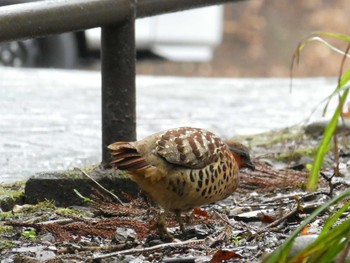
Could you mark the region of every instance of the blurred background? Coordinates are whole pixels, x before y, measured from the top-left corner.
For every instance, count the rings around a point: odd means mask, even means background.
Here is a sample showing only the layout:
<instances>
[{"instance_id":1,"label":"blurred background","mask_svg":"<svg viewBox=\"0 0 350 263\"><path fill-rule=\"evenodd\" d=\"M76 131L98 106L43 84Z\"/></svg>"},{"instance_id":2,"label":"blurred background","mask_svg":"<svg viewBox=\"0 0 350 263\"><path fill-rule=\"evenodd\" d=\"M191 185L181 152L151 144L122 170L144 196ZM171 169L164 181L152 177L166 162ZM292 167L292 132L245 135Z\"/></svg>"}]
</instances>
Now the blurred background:
<instances>
[{"instance_id":1,"label":"blurred background","mask_svg":"<svg viewBox=\"0 0 350 263\"><path fill-rule=\"evenodd\" d=\"M292 55L299 42L312 32L321 30L345 34L349 34L347 0L296 0L292 1L280 0L251 0L236 3L173 14L154 17L137 21L136 34L138 52L137 74L156 75L201 76L230 77L288 77ZM99 28L88 31L62 35L44 39L29 40L4 44L0 44L0 63L12 66L74 68L92 70L100 70L99 55ZM311 43L302 54L300 64L295 73L296 76L333 76L338 74L341 57L319 43ZM19 2L30 2L26 0L0 0L0 5L13 4ZM340 48L345 49L344 43L333 43Z\"/></svg>"},{"instance_id":2,"label":"blurred background","mask_svg":"<svg viewBox=\"0 0 350 263\"><path fill-rule=\"evenodd\" d=\"M143 74L158 74L239 77L289 77L291 58L299 42L312 32L321 30L345 34L349 34L348 5L347 0L335 0L331 1L325 0L295 0L291 1L281 0L253 0L224 5L223 40L214 53L213 60L207 63L171 63L164 61L157 63L149 61L139 61L137 72ZM333 76L338 74L342 56L335 54L327 48L318 43L312 43L302 54L300 63L294 75L301 76ZM345 43L334 43L345 51Z\"/></svg>"},{"instance_id":3,"label":"blurred background","mask_svg":"<svg viewBox=\"0 0 350 263\"><path fill-rule=\"evenodd\" d=\"M310 116L311 111L337 86L336 78L322 78L296 79L293 83L293 93L289 93L289 72L292 55L299 42L313 31L321 30L349 34L348 11L346 0L250 0L236 3L136 20L137 60L136 69L139 76L137 80L137 132L140 139L155 132L173 127L189 125L206 128L227 138L241 134L247 135L286 127L300 123ZM0 91L0 180L16 180L27 177L39 171L79 167L100 162L101 150L101 109L100 105L101 81L99 53L100 43L100 28L90 30L16 42L0 43L0 64L11 67L82 69L78 71L68 70L19 70L5 67L1 68ZM302 54L299 66L294 75L298 77L337 76L342 58L319 43L311 43ZM0 0L0 6L31 1L27 0ZM157 77L157 76L194 76L198 78ZM322 113L316 112L313 119L319 120ZM333 43L345 51L344 43ZM228 77L225 79L209 79L205 77ZM330 106L330 111L336 108L335 104ZM270 77L263 80L257 77Z\"/></svg>"}]
</instances>

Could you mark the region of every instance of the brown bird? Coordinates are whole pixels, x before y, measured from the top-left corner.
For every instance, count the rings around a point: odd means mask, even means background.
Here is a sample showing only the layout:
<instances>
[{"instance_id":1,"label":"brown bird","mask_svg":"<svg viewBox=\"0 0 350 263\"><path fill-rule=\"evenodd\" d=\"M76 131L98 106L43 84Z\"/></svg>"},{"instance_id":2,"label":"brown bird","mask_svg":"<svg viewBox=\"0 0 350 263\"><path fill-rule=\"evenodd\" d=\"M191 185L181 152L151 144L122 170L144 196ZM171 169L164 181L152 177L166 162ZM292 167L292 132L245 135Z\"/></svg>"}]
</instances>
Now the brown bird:
<instances>
[{"instance_id":1,"label":"brown bird","mask_svg":"<svg viewBox=\"0 0 350 263\"><path fill-rule=\"evenodd\" d=\"M116 142L109 145L113 159L111 164L121 170L125 170L132 180L136 182L140 187L150 198L164 209L157 222L158 231L161 236L172 236L166 231L165 218L169 211L174 211L181 230L185 231L184 225L181 218L181 212L206 204L211 203L227 198L236 190L239 180L239 169L245 167L254 169L248 150L245 146L236 142L224 142L216 135L203 129L187 127L181 127L154 134L135 142Z\"/></svg>"}]
</instances>

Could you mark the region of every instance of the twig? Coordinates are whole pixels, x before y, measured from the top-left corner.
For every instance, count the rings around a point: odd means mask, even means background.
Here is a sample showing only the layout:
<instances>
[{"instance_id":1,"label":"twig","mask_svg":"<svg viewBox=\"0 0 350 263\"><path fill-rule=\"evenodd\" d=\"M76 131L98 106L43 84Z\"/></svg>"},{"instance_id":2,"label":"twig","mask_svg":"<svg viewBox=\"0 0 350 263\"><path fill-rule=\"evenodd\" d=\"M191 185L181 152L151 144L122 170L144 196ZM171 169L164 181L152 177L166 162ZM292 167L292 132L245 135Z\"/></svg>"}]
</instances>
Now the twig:
<instances>
[{"instance_id":1,"label":"twig","mask_svg":"<svg viewBox=\"0 0 350 263\"><path fill-rule=\"evenodd\" d=\"M200 244L205 242L205 239L201 239L197 240L188 240L180 242L167 243L154 246L145 248L137 248L120 251L105 254L95 255L92 257L95 259L99 259L111 257L124 254L132 254L137 253L152 252L161 249L175 247L191 244Z\"/></svg>"},{"instance_id":2,"label":"twig","mask_svg":"<svg viewBox=\"0 0 350 263\"><path fill-rule=\"evenodd\" d=\"M276 220L268 225L263 229L257 232L265 232L267 229L272 228L277 226L284 221L289 218L295 215L299 212L300 212L299 206L296 206L298 207L293 210L289 212L280 218Z\"/></svg>"},{"instance_id":3,"label":"twig","mask_svg":"<svg viewBox=\"0 0 350 263\"><path fill-rule=\"evenodd\" d=\"M224 215L220 214L219 212L215 211L215 214L228 225L233 228L237 227L231 223L228 219L227 216L225 219ZM253 232L257 232L257 229L252 226L249 225L241 221L239 223L248 229L249 229L249 231Z\"/></svg>"},{"instance_id":4,"label":"twig","mask_svg":"<svg viewBox=\"0 0 350 263\"><path fill-rule=\"evenodd\" d=\"M82 252L85 251L114 251L122 249L126 247L128 245L126 244L116 244L118 245L102 246L85 246L87 247L79 246L68 246L64 248L57 250L57 253L60 254L76 253L76 251Z\"/></svg>"},{"instance_id":5,"label":"twig","mask_svg":"<svg viewBox=\"0 0 350 263\"><path fill-rule=\"evenodd\" d=\"M258 233L262 233L268 230L268 229L270 230L272 228L277 226L287 219L293 216L294 216L300 212L302 211L306 212L305 211L310 209L314 210L317 206L313 205L310 205L302 207L300 205L296 205L298 206L293 210L289 212L277 220L276 220L268 225L264 228L258 231Z\"/></svg>"},{"instance_id":6,"label":"twig","mask_svg":"<svg viewBox=\"0 0 350 263\"><path fill-rule=\"evenodd\" d=\"M339 163L339 152L337 136L337 128L336 128L333 135L334 152L334 162L335 160L334 172L335 176L339 177L340 176Z\"/></svg>"},{"instance_id":7,"label":"twig","mask_svg":"<svg viewBox=\"0 0 350 263\"><path fill-rule=\"evenodd\" d=\"M125 206L123 202L114 194L108 190L99 183L89 175L83 170L79 168L78 168L81 172L91 180L102 190L108 194L115 200L121 204L123 206Z\"/></svg>"},{"instance_id":8,"label":"twig","mask_svg":"<svg viewBox=\"0 0 350 263\"><path fill-rule=\"evenodd\" d=\"M332 176L328 176L322 172L320 172L320 175L328 182L329 188L330 189L328 194L327 194L331 199L333 196L334 186L332 182L332 180L335 175L335 173L332 174Z\"/></svg>"},{"instance_id":9,"label":"twig","mask_svg":"<svg viewBox=\"0 0 350 263\"><path fill-rule=\"evenodd\" d=\"M293 194L287 194L285 195L272 198L266 201L262 201L261 203L266 206L267 205L276 205L281 206L281 204L288 204L288 203L284 203L278 202L280 203L273 203L284 199L294 199L289 202L289 203L295 201L295 197L296 193L291 193ZM300 200L305 200L303 199L311 198L318 195L323 194L325 193L323 192L317 191L319 192L305 193L297 193L297 196L298 194Z\"/></svg>"},{"instance_id":10,"label":"twig","mask_svg":"<svg viewBox=\"0 0 350 263\"><path fill-rule=\"evenodd\" d=\"M52 220L41 222L36 223L39 225L57 224L65 224L70 223L74 221L72 218L64 218L62 219Z\"/></svg>"}]
</instances>

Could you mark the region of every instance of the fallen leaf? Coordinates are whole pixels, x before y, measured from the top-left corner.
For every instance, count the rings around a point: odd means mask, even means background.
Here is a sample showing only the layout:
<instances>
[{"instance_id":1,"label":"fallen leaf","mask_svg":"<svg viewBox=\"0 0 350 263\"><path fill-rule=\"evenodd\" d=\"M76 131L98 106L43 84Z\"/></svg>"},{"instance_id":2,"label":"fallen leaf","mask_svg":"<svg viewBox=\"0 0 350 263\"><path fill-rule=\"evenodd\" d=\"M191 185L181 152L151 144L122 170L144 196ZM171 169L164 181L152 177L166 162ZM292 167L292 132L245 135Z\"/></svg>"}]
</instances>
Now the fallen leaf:
<instances>
[{"instance_id":1,"label":"fallen leaf","mask_svg":"<svg viewBox=\"0 0 350 263\"><path fill-rule=\"evenodd\" d=\"M310 225L306 225L300 232L300 235L309 235L310 233L308 231L308 226Z\"/></svg>"},{"instance_id":2,"label":"fallen leaf","mask_svg":"<svg viewBox=\"0 0 350 263\"><path fill-rule=\"evenodd\" d=\"M345 109L341 114L343 118L350 118L350 102L347 106L346 112Z\"/></svg>"},{"instance_id":3,"label":"fallen leaf","mask_svg":"<svg viewBox=\"0 0 350 263\"><path fill-rule=\"evenodd\" d=\"M210 263L219 263L225 260L236 258L243 258L242 256L233 251L225 250L219 250L217 251L216 251L211 260Z\"/></svg>"},{"instance_id":4,"label":"fallen leaf","mask_svg":"<svg viewBox=\"0 0 350 263\"><path fill-rule=\"evenodd\" d=\"M260 221L264 223L269 223L267 224L274 222L276 219L274 217L264 214L263 214L259 215L259 217Z\"/></svg>"},{"instance_id":5,"label":"fallen leaf","mask_svg":"<svg viewBox=\"0 0 350 263\"><path fill-rule=\"evenodd\" d=\"M203 210L199 208L195 208L194 207L193 212L195 215L199 215L204 217L208 217L209 216L207 211Z\"/></svg>"}]
</instances>

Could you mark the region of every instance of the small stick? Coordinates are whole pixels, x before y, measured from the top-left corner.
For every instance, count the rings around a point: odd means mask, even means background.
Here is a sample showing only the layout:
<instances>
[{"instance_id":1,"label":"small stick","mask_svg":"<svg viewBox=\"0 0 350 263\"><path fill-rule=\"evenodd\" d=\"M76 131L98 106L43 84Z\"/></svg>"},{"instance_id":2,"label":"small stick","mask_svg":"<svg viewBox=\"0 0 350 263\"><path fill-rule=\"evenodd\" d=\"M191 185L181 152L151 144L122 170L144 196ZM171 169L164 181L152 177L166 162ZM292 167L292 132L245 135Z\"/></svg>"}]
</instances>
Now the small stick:
<instances>
[{"instance_id":1,"label":"small stick","mask_svg":"<svg viewBox=\"0 0 350 263\"><path fill-rule=\"evenodd\" d=\"M73 247L73 248L69 246L65 248L57 250L57 253L60 254L67 254L72 252L72 249L80 252L87 251L113 251L122 249L126 247L128 245L126 244L116 244L118 245L105 246L99 247L101 246L91 246L83 247L81 246L77 247Z\"/></svg>"},{"instance_id":2,"label":"small stick","mask_svg":"<svg viewBox=\"0 0 350 263\"><path fill-rule=\"evenodd\" d=\"M225 216L216 211L215 210L215 214L229 226L233 228L237 227L233 225L227 218L227 216L225 219ZM239 222L239 223L248 229L249 229L249 231L253 232L257 232L257 229L252 226L249 225L244 222L240 221Z\"/></svg>"},{"instance_id":3,"label":"small stick","mask_svg":"<svg viewBox=\"0 0 350 263\"><path fill-rule=\"evenodd\" d=\"M70 218L62 218L64 219L59 219L47 221L39 222L38 221L37 225L41 225L56 224L65 224L73 222L74 220Z\"/></svg>"},{"instance_id":4,"label":"small stick","mask_svg":"<svg viewBox=\"0 0 350 263\"><path fill-rule=\"evenodd\" d=\"M299 204L295 209L289 212L277 220L276 220L268 225L264 228L257 232L260 233L265 232L267 229L275 227L282 223L285 220L295 215L303 210L313 209L316 207L313 205L305 206L301 208Z\"/></svg>"},{"instance_id":5,"label":"small stick","mask_svg":"<svg viewBox=\"0 0 350 263\"><path fill-rule=\"evenodd\" d=\"M99 183L89 175L83 170L79 168L78 168L81 172L91 180L102 190L108 194L115 200L120 203L123 207L124 206L126 205L114 194L108 190Z\"/></svg>"},{"instance_id":6,"label":"small stick","mask_svg":"<svg viewBox=\"0 0 350 263\"><path fill-rule=\"evenodd\" d=\"M262 228L261 232L267 231L265 230L267 229L278 226L281 223L285 220L295 215L299 212L300 212L299 206L297 206L297 208L289 212L280 218L276 220L268 225L263 229ZM260 232L259 230L258 232Z\"/></svg>"},{"instance_id":7,"label":"small stick","mask_svg":"<svg viewBox=\"0 0 350 263\"><path fill-rule=\"evenodd\" d=\"M126 254L142 253L147 252L152 252L161 249L165 248L176 247L189 244L197 244L204 243L206 239L200 239L198 240L188 240L180 242L167 243L144 248L137 248L119 251L105 254L95 255L94 255L93 259L99 259L106 258L119 255Z\"/></svg>"}]
</instances>

